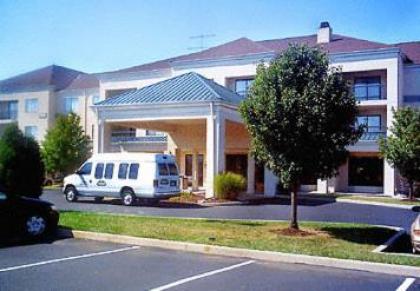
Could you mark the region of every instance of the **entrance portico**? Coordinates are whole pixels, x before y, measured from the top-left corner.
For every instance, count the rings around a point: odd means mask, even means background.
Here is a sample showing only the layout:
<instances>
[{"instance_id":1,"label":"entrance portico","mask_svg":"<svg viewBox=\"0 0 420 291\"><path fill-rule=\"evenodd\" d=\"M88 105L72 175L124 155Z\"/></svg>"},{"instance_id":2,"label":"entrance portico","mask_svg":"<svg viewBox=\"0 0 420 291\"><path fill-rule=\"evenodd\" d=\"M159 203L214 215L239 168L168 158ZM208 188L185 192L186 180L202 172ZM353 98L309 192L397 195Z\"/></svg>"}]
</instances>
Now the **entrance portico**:
<instances>
[{"instance_id":1,"label":"entrance portico","mask_svg":"<svg viewBox=\"0 0 420 291\"><path fill-rule=\"evenodd\" d=\"M227 161L230 168L245 174L248 184L247 193L255 193L255 162L249 154L249 137L246 129L237 110L241 97L227 89L195 73L189 73L134 91L123 94L103 101L95 106L98 119L98 142L94 146L94 152L111 152L110 141L112 126L121 126L165 132L168 136L167 152L175 155L182 175L191 177L191 187L195 190L202 188L208 197L214 197L213 181L216 175L226 171Z\"/></svg>"}]
</instances>

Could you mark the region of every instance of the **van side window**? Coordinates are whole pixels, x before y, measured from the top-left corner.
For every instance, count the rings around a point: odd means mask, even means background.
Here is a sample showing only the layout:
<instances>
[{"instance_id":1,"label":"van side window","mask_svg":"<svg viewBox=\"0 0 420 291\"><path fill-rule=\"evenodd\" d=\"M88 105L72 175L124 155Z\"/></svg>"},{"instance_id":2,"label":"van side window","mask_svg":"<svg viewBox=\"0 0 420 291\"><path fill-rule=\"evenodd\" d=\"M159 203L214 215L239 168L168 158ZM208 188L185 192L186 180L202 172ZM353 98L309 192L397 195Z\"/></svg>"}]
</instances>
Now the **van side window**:
<instances>
[{"instance_id":1,"label":"van side window","mask_svg":"<svg viewBox=\"0 0 420 291\"><path fill-rule=\"evenodd\" d=\"M176 176L178 175L178 171L176 165L174 164L170 164L172 163L168 164L169 172L171 176Z\"/></svg>"},{"instance_id":2,"label":"van side window","mask_svg":"<svg viewBox=\"0 0 420 291\"><path fill-rule=\"evenodd\" d=\"M163 163L159 163L158 166L159 175L161 176L165 176L169 175L169 170L168 172L167 164Z\"/></svg>"},{"instance_id":3,"label":"van side window","mask_svg":"<svg viewBox=\"0 0 420 291\"><path fill-rule=\"evenodd\" d=\"M95 178L98 179L102 179L103 177L104 168L104 164L103 163L99 163L96 165L95 172Z\"/></svg>"},{"instance_id":4,"label":"van side window","mask_svg":"<svg viewBox=\"0 0 420 291\"><path fill-rule=\"evenodd\" d=\"M92 163L90 162L88 163L86 163L79 169L78 174L83 175L90 175L91 173L92 167Z\"/></svg>"},{"instance_id":5,"label":"van side window","mask_svg":"<svg viewBox=\"0 0 420 291\"><path fill-rule=\"evenodd\" d=\"M126 163L122 163L119 165L118 178L121 179L125 179L127 178L127 174L128 164Z\"/></svg>"},{"instance_id":6,"label":"van side window","mask_svg":"<svg viewBox=\"0 0 420 291\"><path fill-rule=\"evenodd\" d=\"M130 163L129 175L129 179L137 179L138 175L139 164L137 163L132 163L131 165Z\"/></svg>"},{"instance_id":7,"label":"van side window","mask_svg":"<svg viewBox=\"0 0 420 291\"><path fill-rule=\"evenodd\" d=\"M107 179L112 179L113 175L114 164L112 163L107 163L105 167L105 171L104 178Z\"/></svg>"}]
</instances>

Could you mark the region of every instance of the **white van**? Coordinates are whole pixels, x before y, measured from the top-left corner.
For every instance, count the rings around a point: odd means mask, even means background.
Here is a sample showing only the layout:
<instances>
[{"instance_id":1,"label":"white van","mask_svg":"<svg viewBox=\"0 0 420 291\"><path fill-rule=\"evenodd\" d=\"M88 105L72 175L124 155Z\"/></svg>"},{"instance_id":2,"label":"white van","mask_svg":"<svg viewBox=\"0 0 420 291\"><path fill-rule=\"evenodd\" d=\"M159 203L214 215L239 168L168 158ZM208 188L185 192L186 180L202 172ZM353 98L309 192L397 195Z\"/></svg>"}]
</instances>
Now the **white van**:
<instances>
[{"instance_id":1,"label":"white van","mask_svg":"<svg viewBox=\"0 0 420 291\"><path fill-rule=\"evenodd\" d=\"M67 201L71 202L76 201L78 197L95 197L96 200L101 200L105 197L116 197L121 198L124 205L131 205L135 203L138 198L143 198L147 201L159 202L159 200L179 195L180 191L178 170L175 159L172 155L163 154L141 153L105 153L95 155L84 163L75 173L64 178L64 182L63 191Z\"/></svg>"}]
</instances>

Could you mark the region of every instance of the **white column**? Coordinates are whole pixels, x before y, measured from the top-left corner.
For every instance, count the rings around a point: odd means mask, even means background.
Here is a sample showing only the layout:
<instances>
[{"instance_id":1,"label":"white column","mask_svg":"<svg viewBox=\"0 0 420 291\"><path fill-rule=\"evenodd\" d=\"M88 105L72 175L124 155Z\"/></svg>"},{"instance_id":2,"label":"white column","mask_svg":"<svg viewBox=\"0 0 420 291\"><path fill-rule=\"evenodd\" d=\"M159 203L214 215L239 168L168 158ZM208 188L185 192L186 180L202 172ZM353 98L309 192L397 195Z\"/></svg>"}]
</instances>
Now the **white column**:
<instances>
[{"instance_id":1,"label":"white column","mask_svg":"<svg viewBox=\"0 0 420 291\"><path fill-rule=\"evenodd\" d=\"M395 185L395 170L385 159L384 164L384 178L383 182L384 194L386 195L393 196L395 192L394 193Z\"/></svg>"},{"instance_id":2,"label":"white column","mask_svg":"<svg viewBox=\"0 0 420 291\"><path fill-rule=\"evenodd\" d=\"M319 179L317 179L317 192L322 193L327 193L327 180Z\"/></svg>"},{"instance_id":3,"label":"white column","mask_svg":"<svg viewBox=\"0 0 420 291\"><path fill-rule=\"evenodd\" d=\"M275 196L277 188L278 180L277 176L275 176L273 172L266 168L264 168L264 196L268 197L272 197Z\"/></svg>"},{"instance_id":4,"label":"white column","mask_svg":"<svg viewBox=\"0 0 420 291\"><path fill-rule=\"evenodd\" d=\"M215 175L216 175L225 171L225 122L224 117L217 112L213 116L209 116L206 121L206 166L207 164L206 173L206 198L214 197L214 186L213 184Z\"/></svg>"},{"instance_id":5,"label":"white column","mask_svg":"<svg viewBox=\"0 0 420 291\"><path fill-rule=\"evenodd\" d=\"M396 59L387 69L387 92L386 96L387 100L387 123L386 125L388 129L387 132L387 136L391 135L389 129L392 125L394 119L392 111L392 108L398 109L402 93L402 83L401 79L402 73L400 69L401 65L400 60ZM383 186L384 190L384 194L393 196L395 192L395 170L384 160L384 182Z\"/></svg>"},{"instance_id":6,"label":"white column","mask_svg":"<svg viewBox=\"0 0 420 291\"><path fill-rule=\"evenodd\" d=\"M99 119L97 124L97 128L96 133L97 131L96 138L97 136L96 141L94 144L94 153L102 153L104 150L104 121L100 119Z\"/></svg>"},{"instance_id":7,"label":"white column","mask_svg":"<svg viewBox=\"0 0 420 291\"><path fill-rule=\"evenodd\" d=\"M251 153L248 153L248 157L247 174L247 193L250 194L255 194L255 160L252 156Z\"/></svg>"},{"instance_id":8,"label":"white column","mask_svg":"<svg viewBox=\"0 0 420 291\"><path fill-rule=\"evenodd\" d=\"M215 129L213 116L208 116L206 122L206 190L205 197L210 198L214 197L214 185L213 185L215 169Z\"/></svg>"}]
</instances>

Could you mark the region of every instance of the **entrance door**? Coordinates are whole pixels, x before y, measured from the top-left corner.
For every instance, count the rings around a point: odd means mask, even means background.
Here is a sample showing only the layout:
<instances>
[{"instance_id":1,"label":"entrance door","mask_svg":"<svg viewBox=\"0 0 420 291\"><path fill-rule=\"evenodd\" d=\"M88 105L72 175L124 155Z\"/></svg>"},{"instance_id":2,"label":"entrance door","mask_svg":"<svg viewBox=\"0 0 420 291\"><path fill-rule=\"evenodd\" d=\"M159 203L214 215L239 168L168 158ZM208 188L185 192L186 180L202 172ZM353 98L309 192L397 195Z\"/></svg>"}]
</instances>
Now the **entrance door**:
<instances>
[{"instance_id":1,"label":"entrance door","mask_svg":"<svg viewBox=\"0 0 420 291\"><path fill-rule=\"evenodd\" d=\"M202 154L198 154L197 157L196 162L197 160L197 179L198 187L203 187L204 177L204 155Z\"/></svg>"},{"instance_id":2,"label":"entrance door","mask_svg":"<svg viewBox=\"0 0 420 291\"><path fill-rule=\"evenodd\" d=\"M226 155L226 170L227 172L231 172L242 175L246 180L247 176L248 156L245 154L230 154Z\"/></svg>"}]
</instances>

